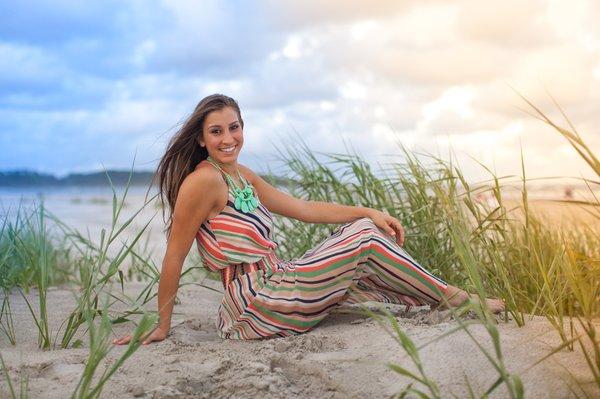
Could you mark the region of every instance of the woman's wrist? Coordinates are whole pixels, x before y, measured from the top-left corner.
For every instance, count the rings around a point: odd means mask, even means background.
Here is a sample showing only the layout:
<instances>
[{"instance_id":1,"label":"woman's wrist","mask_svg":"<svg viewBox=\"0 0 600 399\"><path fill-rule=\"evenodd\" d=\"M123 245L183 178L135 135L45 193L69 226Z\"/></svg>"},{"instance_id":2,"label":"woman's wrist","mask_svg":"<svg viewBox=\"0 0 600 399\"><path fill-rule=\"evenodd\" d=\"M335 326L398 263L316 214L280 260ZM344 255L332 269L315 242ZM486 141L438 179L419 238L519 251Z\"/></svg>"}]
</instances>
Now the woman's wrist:
<instances>
[{"instance_id":1,"label":"woman's wrist","mask_svg":"<svg viewBox=\"0 0 600 399\"><path fill-rule=\"evenodd\" d=\"M166 327L159 325L157 325L155 329L161 332L166 336L169 336L170 327Z\"/></svg>"},{"instance_id":2,"label":"woman's wrist","mask_svg":"<svg viewBox=\"0 0 600 399\"><path fill-rule=\"evenodd\" d=\"M168 333L168 332L170 329L170 320L164 320L159 318L155 323L155 327L159 329Z\"/></svg>"},{"instance_id":3,"label":"woman's wrist","mask_svg":"<svg viewBox=\"0 0 600 399\"><path fill-rule=\"evenodd\" d=\"M157 328L163 331L168 332L170 329L170 324L161 323L157 323Z\"/></svg>"},{"instance_id":4,"label":"woman's wrist","mask_svg":"<svg viewBox=\"0 0 600 399\"><path fill-rule=\"evenodd\" d=\"M375 209L371 208L364 207L360 207L362 215L361 217L365 217L372 218L372 217L376 211L377 212Z\"/></svg>"}]
</instances>

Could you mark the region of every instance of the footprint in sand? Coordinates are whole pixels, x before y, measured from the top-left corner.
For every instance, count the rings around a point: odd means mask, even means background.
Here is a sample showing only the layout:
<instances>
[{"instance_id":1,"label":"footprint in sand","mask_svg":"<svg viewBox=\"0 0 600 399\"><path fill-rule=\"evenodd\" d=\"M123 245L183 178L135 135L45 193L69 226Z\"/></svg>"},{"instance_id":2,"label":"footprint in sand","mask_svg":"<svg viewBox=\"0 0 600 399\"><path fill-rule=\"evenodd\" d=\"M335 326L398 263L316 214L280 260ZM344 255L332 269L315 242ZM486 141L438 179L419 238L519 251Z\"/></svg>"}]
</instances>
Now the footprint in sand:
<instances>
[{"instance_id":1,"label":"footprint in sand","mask_svg":"<svg viewBox=\"0 0 600 399\"><path fill-rule=\"evenodd\" d=\"M314 353L321 352L326 352L339 350L348 347L342 339L323 336L307 335L300 335L298 336L294 336L283 338L278 338L273 340L273 349L277 352L283 353L292 351L305 353L310 352Z\"/></svg>"},{"instance_id":2,"label":"footprint in sand","mask_svg":"<svg viewBox=\"0 0 600 399\"><path fill-rule=\"evenodd\" d=\"M180 345L189 346L195 346L203 343L221 341L221 338L218 336L216 327L213 322L204 320L192 319L188 319L183 323L172 328L172 341Z\"/></svg>"},{"instance_id":3,"label":"footprint in sand","mask_svg":"<svg viewBox=\"0 0 600 399\"><path fill-rule=\"evenodd\" d=\"M80 376L83 371L85 366L81 360L77 359L63 359L59 360L44 361L44 362L24 367L24 371L32 378L43 378L57 380L64 380L69 381L76 377Z\"/></svg>"},{"instance_id":4,"label":"footprint in sand","mask_svg":"<svg viewBox=\"0 0 600 399\"><path fill-rule=\"evenodd\" d=\"M312 397L345 398L350 397L349 393L345 391L345 388L333 380L324 369L314 364L305 364L300 362L292 361L285 357L273 357L270 363L270 367L272 374L286 381L288 385L287 389L289 394L295 394L302 393L303 396Z\"/></svg>"}]
</instances>

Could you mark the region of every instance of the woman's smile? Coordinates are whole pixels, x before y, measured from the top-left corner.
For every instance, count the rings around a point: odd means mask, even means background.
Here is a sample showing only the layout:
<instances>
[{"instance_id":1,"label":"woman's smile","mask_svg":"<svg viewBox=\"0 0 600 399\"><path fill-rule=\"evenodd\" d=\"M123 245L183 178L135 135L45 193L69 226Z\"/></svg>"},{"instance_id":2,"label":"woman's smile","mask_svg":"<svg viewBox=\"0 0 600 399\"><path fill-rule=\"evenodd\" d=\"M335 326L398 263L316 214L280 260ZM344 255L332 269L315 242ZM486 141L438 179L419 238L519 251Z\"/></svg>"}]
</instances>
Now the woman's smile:
<instances>
[{"instance_id":1,"label":"woman's smile","mask_svg":"<svg viewBox=\"0 0 600 399\"><path fill-rule=\"evenodd\" d=\"M234 151L237 147L237 145L232 145L234 146L224 147L226 148L221 148L221 152L222 151L226 153L233 153Z\"/></svg>"}]
</instances>

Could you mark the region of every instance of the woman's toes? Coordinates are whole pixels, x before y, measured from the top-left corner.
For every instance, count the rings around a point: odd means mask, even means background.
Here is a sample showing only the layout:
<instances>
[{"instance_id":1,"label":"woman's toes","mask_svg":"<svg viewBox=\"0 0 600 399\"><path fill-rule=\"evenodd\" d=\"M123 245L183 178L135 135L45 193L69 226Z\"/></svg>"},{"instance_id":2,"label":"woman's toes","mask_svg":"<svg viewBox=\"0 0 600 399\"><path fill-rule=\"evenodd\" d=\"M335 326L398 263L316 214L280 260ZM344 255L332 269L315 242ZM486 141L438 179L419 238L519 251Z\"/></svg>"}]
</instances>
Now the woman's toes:
<instances>
[{"instance_id":1,"label":"woman's toes","mask_svg":"<svg viewBox=\"0 0 600 399\"><path fill-rule=\"evenodd\" d=\"M501 299L494 298L492 299L487 299L487 303L489 310L493 313L498 313L502 312L505 308L505 304L503 300Z\"/></svg>"}]
</instances>

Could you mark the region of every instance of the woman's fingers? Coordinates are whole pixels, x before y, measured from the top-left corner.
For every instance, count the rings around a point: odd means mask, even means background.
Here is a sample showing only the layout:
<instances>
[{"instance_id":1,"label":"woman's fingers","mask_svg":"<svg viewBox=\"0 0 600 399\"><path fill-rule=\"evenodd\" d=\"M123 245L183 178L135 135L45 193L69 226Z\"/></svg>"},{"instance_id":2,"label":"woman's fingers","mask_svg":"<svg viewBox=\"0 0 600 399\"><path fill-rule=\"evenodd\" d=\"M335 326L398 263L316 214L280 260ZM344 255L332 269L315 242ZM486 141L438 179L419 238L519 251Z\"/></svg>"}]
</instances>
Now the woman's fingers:
<instances>
[{"instance_id":1,"label":"woman's fingers","mask_svg":"<svg viewBox=\"0 0 600 399\"><path fill-rule=\"evenodd\" d=\"M404 230L400 222L396 219L394 219L392 223L393 226L397 233L396 236L396 241L398 245L402 246L404 242L404 234L405 236Z\"/></svg>"},{"instance_id":2,"label":"woman's fingers","mask_svg":"<svg viewBox=\"0 0 600 399\"><path fill-rule=\"evenodd\" d=\"M166 338L168 334L157 328L156 329L146 334L140 338L141 344L146 345L152 342L156 341L160 341ZM113 344L121 345L129 343L132 338L132 334L125 336L121 338L115 339L113 340Z\"/></svg>"},{"instance_id":3,"label":"woman's fingers","mask_svg":"<svg viewBox=\"0 0 600 399\"><path fill-rule=\"evenodd\" d=\"M403 246L405 238L405 232L403 227L399 222L400 238L400 246Z\"/></svg>"},{"instance_id":4,"label":"woman's fingers","mask_svg":"<svg viewBox=\"0 0 600 399\"><path fill-rule=\"evenodd\" d=\"M388 222L386 228L386 233L390 235L396 237L396 231L394 227L393 222L391 223Z\"/></svg>"},{"instance_id":5,"label":"woman's fingers","mask_svg":"<svg viewBox=\"0 0 600 399\"><path fill-rule=\"evenodd\" d=\"M371 218L379 228L386 233L395 238L396 243L400 246L403 246L404 242L405 234L404 229L400 221L392 216L381 213L383 217Z\"/></svg>"},{"instance_id":6,"label":"woman's fingers","mask_svg":"<svg viewBox=\"0 0 600 399\"><path fill-rule=\"evenodd\" d=\"M123 338L113 340L113 344L121 345L128 344L131 340L131 335L126 335L128 336L122 337ZM154 340L149 337L151 336L147 336L142 342L142 344L146 345L147 344L153 341Z\"/></svg>"},{"instance_id":7,"label":"woman's fingers","mask_svg":"<svg viewBox=\"0 0 600 399\"><path fill-rule=\"evenodd\" d=\"M388 222L388 227L386 228L386 232L390 235L395 238L396 243L401 246L403 245L404 239L404 231L400 223L394 220L392 220Z\"/></svg>"},{"instance_id":8,"label":"woman's fingers","mask_svg":"<svg viewBox=\"0 0 600 399\"><path fill-rule=\"evenodd\" d=\"M156 331L158 330L154 330L148 334L144 337L143 338L142 344L145 345L146 345L154 341L156 341L158 340L156 335Z\"/></svg>"},{"instance_id":9,"label":"woman's fingers","mask_svg":"<svg viewBox=\"0 0 600 399\"><path fill-rule=\"evenodd\" d=\"M131 335L128 335L121 338L113 340L113 344L115 344L120 345L129 343L131 339Z\"/></svg>"}]
</instances>

